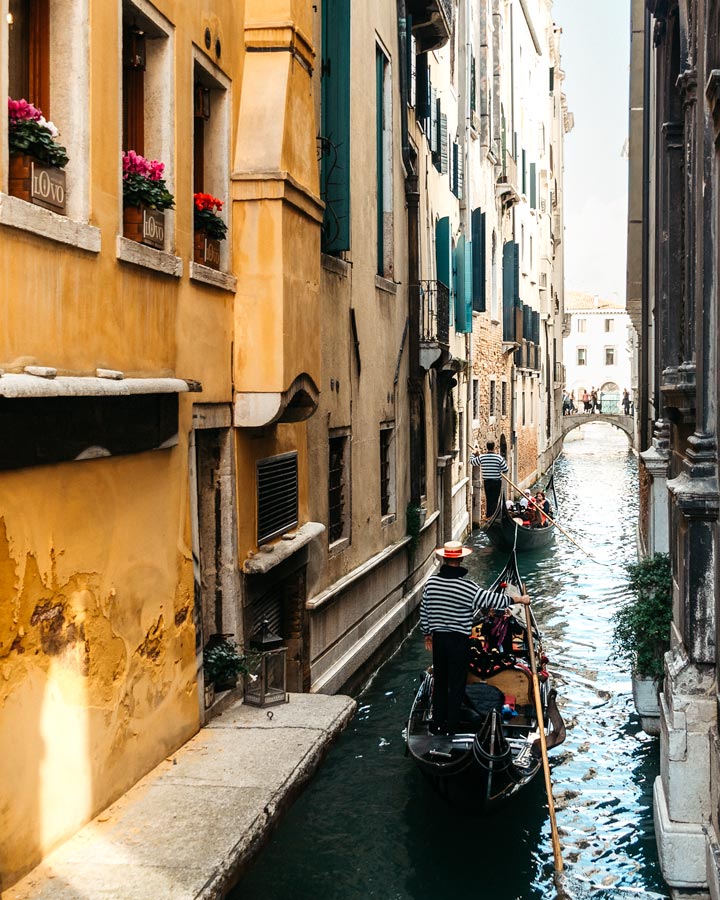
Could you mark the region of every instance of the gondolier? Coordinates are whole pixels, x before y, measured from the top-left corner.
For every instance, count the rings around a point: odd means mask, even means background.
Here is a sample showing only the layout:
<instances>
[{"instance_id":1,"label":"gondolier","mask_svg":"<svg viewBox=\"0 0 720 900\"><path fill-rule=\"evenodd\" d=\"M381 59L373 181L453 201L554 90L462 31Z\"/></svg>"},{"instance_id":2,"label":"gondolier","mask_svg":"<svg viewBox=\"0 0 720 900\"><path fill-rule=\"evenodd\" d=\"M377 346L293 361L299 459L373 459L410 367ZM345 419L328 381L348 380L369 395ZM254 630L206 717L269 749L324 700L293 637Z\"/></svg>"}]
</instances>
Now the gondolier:
<instances>
[{"instance_id":1,"label":"gondolier","mask_svg":"<svg viewBox=\"0 0 720 900\"><path fill-rule=\"evenodd\" d=\"M508 472L507 462L502 455L494 452L495 446L494 441L487 441L487 453L481 454L476 444L470 459L470 465L481 468L486 501L486 517L490 518L497 508L502 488L502 474Z\"/></svg>"},{"instance_id":2,"label":"gondolier","mask_svg":"<svg viewBox=\"0 0 720 900\"><path fill-rule=\"evenodd\" d=\"M469 661L469 641L475 611L481 608L499 610L505 609L512 603L503 589L485 590L467 576L469 571L459 564L473 551L456 541L450 541L435 552L445 561L436 574L430 576L424 587L420 611L421 628L425 638L425 647L433 653L434 688L433 693L433 719L429 729L436 734L453 734L459 725L461 706L465 690ZM518 598L513 598L513 602L528 604L530 600L526 594Z\"/></svg>"}]
</instances>

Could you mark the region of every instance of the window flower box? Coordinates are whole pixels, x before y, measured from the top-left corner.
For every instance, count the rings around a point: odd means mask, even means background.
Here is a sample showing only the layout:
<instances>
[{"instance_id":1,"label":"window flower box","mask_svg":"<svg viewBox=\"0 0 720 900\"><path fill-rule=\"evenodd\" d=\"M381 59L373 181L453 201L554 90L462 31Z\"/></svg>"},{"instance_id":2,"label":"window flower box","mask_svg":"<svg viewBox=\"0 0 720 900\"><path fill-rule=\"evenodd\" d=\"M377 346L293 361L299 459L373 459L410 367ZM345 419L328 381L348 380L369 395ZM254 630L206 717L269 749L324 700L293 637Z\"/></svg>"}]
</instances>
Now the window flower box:
<instances>
[{"instance_id":1,"label":"window flower box","mask_svg":"<svg viewBox=\"0 0 720 900\"><path fill-rule=\"evenodd\" d=\"M165 243L165 219L164 210L174 207L174 197L169 191L163 178L164 164L156 160L150 161L132 151L123 152L123 237L162 250Z\"/></svg>"},{"instance_id":2,"label":"window flower box","mask_svg":"<svg viewBox=\"0 0 720 900\"><path fill-rule=\"evenodd\" d=\"M219 270L220 266L220 242L226 238L227 230L226 222L217 214L222 210L223 202L211 195L203 193L194 193L194 252L193 257L195 262Z\"/></svg>"},{"instance_id":3,"label":"window flower box","mask_svg":"<svg viewBox=\"0 0 720 900\"><path fill-rule=\"evenodd\" d=\"M45 120L40 110L25 101L8 98L8 141L10 157L9 162L8 193L18 198L61 214L65 215L66 184L64 167L69 161L64 147L57 143L58 131L54 124Z\"/></svg>"}]
</instances>

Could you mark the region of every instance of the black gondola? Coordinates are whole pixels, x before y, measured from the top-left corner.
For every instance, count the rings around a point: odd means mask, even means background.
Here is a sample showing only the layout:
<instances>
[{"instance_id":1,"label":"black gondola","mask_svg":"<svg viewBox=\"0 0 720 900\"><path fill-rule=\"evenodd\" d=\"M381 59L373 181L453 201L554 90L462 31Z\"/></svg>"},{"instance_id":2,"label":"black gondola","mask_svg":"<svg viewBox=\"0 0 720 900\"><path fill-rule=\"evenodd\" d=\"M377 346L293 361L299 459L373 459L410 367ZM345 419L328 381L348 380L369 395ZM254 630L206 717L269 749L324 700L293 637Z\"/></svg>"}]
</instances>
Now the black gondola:
<instances>
[{"instance_id":1,"label":"black gondola","mask_svg":"<svg viewBox=\"0 0 720 900\"><path fill-rule=\"evenodd\" d=\"M433 735L430 730L433 678L430 670L425 674L412 706L407 727L406 738L408 753L438 791L453 805L475 812L486 812L516 794L536 776L542 767L532 676L527 653L527 633L519 622L513 619L512 650L504 655L487 652L480 625L473 629L473 659L469 673L460 731L453 736ZM565 740L565 727L556 704L556 692L549 688L545 659L540 650L539 634L535 623L533 629L548 750ZM514 553L492 586L496 589L503 582L522 590L515 555Z\"/></svg>"},{"instance_id":2,"label":"black gondola","mask_svg":"<svg viewBox=\"0 0 720 900\"><path fill-rule=\"evenodd\" d=\"M540 527L529 527L518 525L507 510L502 493L497 507L493 515L481 526L481 530L485 532L493 545L501 551L512 551L523 552L542 549L548 546L554 538L555 524L549 523ZM545 490L545 494L552 494L554 501L553 515L557 515L557 499L554 488L554 476L552 474Z\"/></svg>"}]
</instances>

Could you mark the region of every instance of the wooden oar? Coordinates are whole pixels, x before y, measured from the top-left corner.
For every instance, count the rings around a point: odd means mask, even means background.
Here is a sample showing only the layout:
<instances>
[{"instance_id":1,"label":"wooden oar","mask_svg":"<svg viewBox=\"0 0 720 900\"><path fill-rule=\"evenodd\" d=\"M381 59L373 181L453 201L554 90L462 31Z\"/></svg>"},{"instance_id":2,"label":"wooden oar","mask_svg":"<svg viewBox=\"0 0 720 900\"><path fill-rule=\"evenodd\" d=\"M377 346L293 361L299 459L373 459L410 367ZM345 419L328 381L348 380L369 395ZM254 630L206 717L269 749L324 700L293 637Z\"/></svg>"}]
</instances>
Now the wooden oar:
<instances>
[{"instance_id":1,"label":"wooden oar","mask_svg":"<svg viewBox=\"0 0 720 900\"><path fill-rule=\"evenodd\" d=\"M546 519L553 525L584 554L593 561L602 565L607 565L607 564L593 556L579 544L561 526L546 513L542 512ZM524 494L523 490L519 487L505 474L501 472L501 477L517 491L520 495Z\"/></svg>"},{"instance_id":2,"label":"wooden oar","mask_svg":"<svg viewBox=\"0 0 720 900\"><path fill-rule=\"evenodd\" d=\"M542 705L535 652L530 604L525 607L528 648L533 687L534 699L539 732L542 761L550 818L555 874L555 881L560 897L562 890L559 880L564 868L557 825L549 764ZM526 593L524 583L521 590Z\"/></svg>"}]
</instances>

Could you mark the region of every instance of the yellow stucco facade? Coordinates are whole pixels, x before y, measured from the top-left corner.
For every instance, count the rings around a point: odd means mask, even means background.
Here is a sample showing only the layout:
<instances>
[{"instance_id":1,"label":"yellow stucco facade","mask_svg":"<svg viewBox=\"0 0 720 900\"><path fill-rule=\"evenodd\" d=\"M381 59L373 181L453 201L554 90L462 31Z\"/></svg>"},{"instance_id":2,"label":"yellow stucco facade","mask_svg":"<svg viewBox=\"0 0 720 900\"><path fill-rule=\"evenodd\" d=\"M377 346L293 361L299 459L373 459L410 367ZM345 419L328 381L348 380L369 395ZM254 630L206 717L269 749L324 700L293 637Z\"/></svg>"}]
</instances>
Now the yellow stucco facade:
<instances>
[{"instance_id":1,"label":"yellow stucco facade","mask_svg":"<svg viewBox=\"0 0 720 900\"><path fill-rule=\"evenodd\" d=\"M299 521L307 519L305 426L296 420L249 433L232 429L232 403L241 395L283 394L300 375L309 392L319 378L319 333L315 303L319 282L319 202L311 73L312 3L139 0L128 8L163 28L169 79L162 102L146 95L147 116L155 115L176 202L164 251L139 252L122 240L120 4L88 4L87 43L78 42L76 68L86 74L74 102L87 105L86 132L67 144L85 142L84 168L71 178L75 197L86 197L80 213L64 219L8 195L7 118L0 119L0 379L26 373L28 366L51 367L81 386L101 369L122 371L124 380L182 378L202 383L202 394L179 394L177 438L162 449L43 464L43 455L0 471L0 835L0 889L8 886L199 729L203 715L199 681L205 636L199 632L194 484L194 403L226 412L233 472L232 555L241 561L257 548L257 515L254 501L256 460L290 451L298 453ZM217 277L192 263L193 59L225 86L229 129L224 157L230 224L226 271ZM0 397L3 428L22 419L34 399ZM76 427L72 418L51 418L52 426L36 444L51 446ZM63 137L73 128L59 107L50 111ZM237 640L243 641L240 591L226 601L237 608ZM51 45L51 67L69 50ZM247 48L282 47L277 53L245 52ZM129 418L128 433L145 426ZM0 2L4 29L8 0Z\"/></svg>"}]
</instances>

